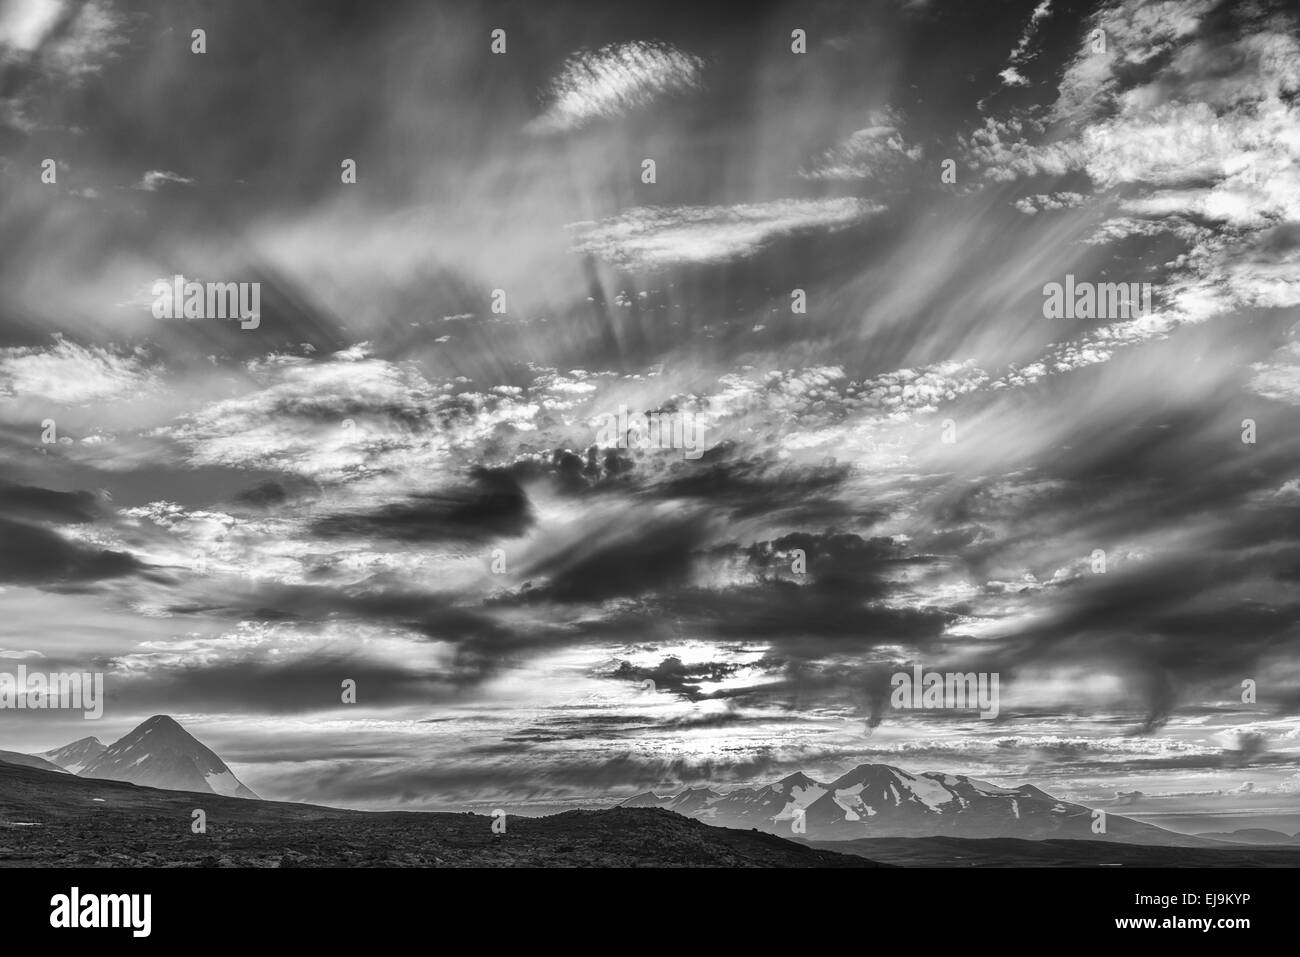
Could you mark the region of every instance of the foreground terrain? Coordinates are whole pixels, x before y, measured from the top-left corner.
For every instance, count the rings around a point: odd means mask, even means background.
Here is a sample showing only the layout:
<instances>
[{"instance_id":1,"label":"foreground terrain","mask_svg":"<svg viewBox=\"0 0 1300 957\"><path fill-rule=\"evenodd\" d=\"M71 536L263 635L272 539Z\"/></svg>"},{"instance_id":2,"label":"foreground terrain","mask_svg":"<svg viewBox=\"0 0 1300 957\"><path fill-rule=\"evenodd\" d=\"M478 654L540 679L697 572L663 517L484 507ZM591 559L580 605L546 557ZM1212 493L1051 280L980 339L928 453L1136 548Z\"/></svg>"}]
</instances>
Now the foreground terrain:
<instances>
[{"instance_id":1,"label":"foreground terrain","mask_svg":"<svg viewBox=\"0 0 1300 957\"><path fill-rule=\"evenodd\" d=\"M493 834L491 817L473 814L397 812L372 813L154 789L121 782L88 779L0 762L0 867L106 866L119 867L498 867L507 866L692 867L881 867L864 857L814 848L764 833L715 828L664 810L621 808L599 811L571 811L544 818L506 817L506 834ZM195 809L206 812L206 834L190 832Z\"/></svg>"}]
</instances>

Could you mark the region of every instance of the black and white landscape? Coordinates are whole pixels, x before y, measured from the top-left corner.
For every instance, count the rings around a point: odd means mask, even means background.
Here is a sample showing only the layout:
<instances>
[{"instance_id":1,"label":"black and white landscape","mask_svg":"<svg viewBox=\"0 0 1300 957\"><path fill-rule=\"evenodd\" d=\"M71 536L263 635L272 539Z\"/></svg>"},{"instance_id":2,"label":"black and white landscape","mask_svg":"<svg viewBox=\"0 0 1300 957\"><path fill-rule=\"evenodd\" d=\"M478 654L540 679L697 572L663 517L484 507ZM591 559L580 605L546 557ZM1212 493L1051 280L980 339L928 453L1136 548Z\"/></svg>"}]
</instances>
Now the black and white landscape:
<instances>
[{"instance_id":1,"label":"black and white landscape","mask_svg":"<svg viewBox=\"0 0 1300 957\"><path fill-rule=\"evenodd\" d=\"M0 0L0 866L1294 866L1300 862L1300 10L1284 0L888 0L726 4L39 0Z\"/></svg>"}]
</instances>

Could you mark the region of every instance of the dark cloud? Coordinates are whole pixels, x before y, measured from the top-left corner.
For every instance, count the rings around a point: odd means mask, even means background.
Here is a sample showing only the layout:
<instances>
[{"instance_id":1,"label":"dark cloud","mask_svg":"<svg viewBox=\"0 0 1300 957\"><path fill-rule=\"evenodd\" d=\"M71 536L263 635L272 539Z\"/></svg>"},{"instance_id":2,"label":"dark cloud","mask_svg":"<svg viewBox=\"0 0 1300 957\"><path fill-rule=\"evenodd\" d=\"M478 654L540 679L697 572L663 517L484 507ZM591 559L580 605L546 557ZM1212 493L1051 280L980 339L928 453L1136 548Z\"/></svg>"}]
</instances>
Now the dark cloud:
<instances>
[{"instance_id":1,"label":"dark cloud","mask_svg":"<svg viewBox=\"0 0 1300 957\"><path fill-rule=\"evenodd\" d=\"M371 708L386 708L425 704L431 707L463 699L464 689L478 682L482 675L473 670L467 673L456 668L421 671L398 662L385 662L366 657L358 650L323 651L295 662L264 657L224 661L199 665L198 661L154 664L144 671L110 672L104 680L110 708L127 703L133 709L179 712L191 710L215 713L244 710L267 714L346 713L351 706L342 702L344 680L356 681L356 705Z\"/></svg>"},{"instance_id":2,"label":"dark cloud","mask_svg":"<svg viewBox=\"0 0 1300 957\"><path fill-rule=\"evenodd\" d=\"M543 556L530 561L521 568L520 575L529 579L543 579L543 583L525 589L519 596L524 601L548 600L565 603L587 602L622 596L631 597L680 587L688 581L696 553L708 536L708 523L696 512L641 521L632 507L626 510L626 524L593 528L590 538L580 538L550 550Z\"/></svg>"},{"instance_id":3,"label":"dark cloud","mask_svg":"<svg viewBox=\"0 0 1300 957\"><path fill-rule=\"evenodd\" d=\"M404 503L388 505L369 512L331 515L314 522L311 533L323 538L352 537L417 542L457 540L483 541L501 537L515 537L524 533L533 522L532 511L525 493L512 476L502 470L478 469L469 485L450 491L412 496Z\"/></svg>"},{"instance_id":4,"label":"dark cloud","mask_svg":"<svg viewBox=\"0 0 1300 957\"><path fill-rule=\"evenodd\" d=\"M617 679L629 680L639 683L649 680L653 682L654 690L679 694L691 700L697 700L709 696L700 689L701 682L717 682L736 673L741 667L736 663L715 662L686 665L677 657L668 657L652 668L637 668L625 660L608 676Z\"/></svg>"},{"instance_id":5,"label":"dark cloud","mask_svg":"<svg viewBox=\"0 0 1300 957\"><path fill-rule=\"evenodd\" d=\"M101 502L94 494L87 491L61 492L35 486L20 485L0 480L0 513L4 513L13 518L76 524L94 521L102 515Z\"/></svg>"},{"instance_id":6,"label":"dark cloud","mask_svg":"<svg viewBox=\"0 0 1300 957\"><path fill-rule=\"evenodd\" d=\"M232 500L236 505L260 509L273 509L310 497L319 492L319 487L313 482L296 478L284 478L267 480L242 490L233 496Z\"/></svg>"},{"instance_id":7,"label":"dark cloud","mask_svg":"<svg viewBox=\"0 0 1300 957\"><path fill-rule=\"evenodd\" d=\"M67 540L56 533L36 525L0 518L0 581L23 584L30 584L53 589L130 575L144 571L146 567L132 556L123 552L85 547Z\"/></svg>"},{"instance_id":8,"label":"dark cloud","mask_svg":"<svg viewBox=\"0 0 1300 957\"><path fill-rule=\"evenodd\" d=\"M742 517L783 512L788 522L810 524L847 519L851 510L836 492L850 473L849 467L832 464L801 468L792 466L776 467L767 459L756 457L742 459L730 458L732 450L726 443L707 451L695 465L655 487L652 492L656 497L693 499ZM859 512L852 517L859 521L872 517Z\"/></svg>"}]
</instances>

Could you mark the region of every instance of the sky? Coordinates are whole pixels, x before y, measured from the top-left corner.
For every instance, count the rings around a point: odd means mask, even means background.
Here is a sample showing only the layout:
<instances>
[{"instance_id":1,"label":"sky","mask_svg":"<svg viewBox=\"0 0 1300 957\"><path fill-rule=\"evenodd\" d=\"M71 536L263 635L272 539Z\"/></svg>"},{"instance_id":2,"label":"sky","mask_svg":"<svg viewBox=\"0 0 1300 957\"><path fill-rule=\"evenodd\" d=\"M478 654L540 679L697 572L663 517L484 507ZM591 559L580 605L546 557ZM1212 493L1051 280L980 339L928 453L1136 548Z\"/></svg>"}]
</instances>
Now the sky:
<instances>
[{"instance_id":1,"label":"sky","mask_svg":"<svg viewBox=\"0 0 1300 957\"><path fill-rule=\"evenodd\" d=\"M0 0L0 669L103 672L107 706L98 722L62 711L0 711L0 748L38 752L92 733L109 743L155 712L174 715L263 797L366 808L542 807L617 800L643 790L767 783L798 769L826 781L863 762L1037 785L1060 797L1191 830L1223 820L1300 822L1300 16L1284 2L814 2L757 4L743 17L711 4L255 3ZM892 707L890 675L914 668L1000 676L999 715ZM255 319L158 317L156 281L258 283ZM1047 317L1045 286L1070 282L1149 284L1151 308L1136 315ZM621 410L672 413L698 426L696 448L618 448L600 430Z\"/></svg>"}]
</instances>

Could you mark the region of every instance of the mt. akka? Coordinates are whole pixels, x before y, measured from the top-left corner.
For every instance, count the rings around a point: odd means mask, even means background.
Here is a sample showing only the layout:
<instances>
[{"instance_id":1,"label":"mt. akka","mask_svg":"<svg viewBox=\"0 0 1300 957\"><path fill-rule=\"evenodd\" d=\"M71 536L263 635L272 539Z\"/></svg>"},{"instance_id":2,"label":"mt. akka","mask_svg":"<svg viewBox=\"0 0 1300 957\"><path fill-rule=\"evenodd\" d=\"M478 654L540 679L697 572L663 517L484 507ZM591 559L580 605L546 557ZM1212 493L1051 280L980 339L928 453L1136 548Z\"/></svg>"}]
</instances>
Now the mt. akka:
<instances>
[{"instance_id":1,"label":"mt. akka","mask_svg":"<svg viewBox=\"0 0 1300 957\"><path fill-rule=\"evenodd\" d=\"M117 780L162 789L207 792L234 797L257 798L255 794L239 781L220 758L186 731L173 719L164 715L155 715L90 760L79 773L81 777Z\"/></svg>"}]
</instances>

